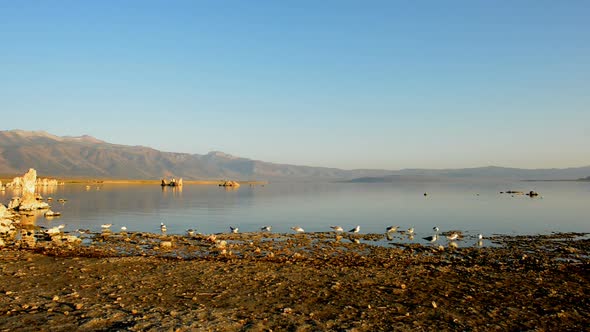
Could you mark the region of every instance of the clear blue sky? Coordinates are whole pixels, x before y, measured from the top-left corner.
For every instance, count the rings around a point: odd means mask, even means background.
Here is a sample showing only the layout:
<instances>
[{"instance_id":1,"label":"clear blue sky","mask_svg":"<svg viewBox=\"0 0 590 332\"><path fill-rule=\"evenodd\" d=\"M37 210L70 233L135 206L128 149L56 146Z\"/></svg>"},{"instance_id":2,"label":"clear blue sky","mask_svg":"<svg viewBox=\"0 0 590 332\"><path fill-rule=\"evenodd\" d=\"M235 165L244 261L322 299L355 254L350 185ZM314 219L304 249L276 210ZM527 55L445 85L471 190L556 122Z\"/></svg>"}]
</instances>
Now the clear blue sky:
<instances>
[{"instance_id":1,"label":"clear blue sky","mask_svg":"<svg viewBox=\"0 0 590 332\"><path fill-rule=\"evenodd\" d=\"M142 1L0 1L0 129L44 130L57 135L90 135L114 143L149 146L166 151L205 153L214 150L265 161L346 168L437 168L497 165L532 168L590 165L590 1Z\"/></svg>"}]
</instances>

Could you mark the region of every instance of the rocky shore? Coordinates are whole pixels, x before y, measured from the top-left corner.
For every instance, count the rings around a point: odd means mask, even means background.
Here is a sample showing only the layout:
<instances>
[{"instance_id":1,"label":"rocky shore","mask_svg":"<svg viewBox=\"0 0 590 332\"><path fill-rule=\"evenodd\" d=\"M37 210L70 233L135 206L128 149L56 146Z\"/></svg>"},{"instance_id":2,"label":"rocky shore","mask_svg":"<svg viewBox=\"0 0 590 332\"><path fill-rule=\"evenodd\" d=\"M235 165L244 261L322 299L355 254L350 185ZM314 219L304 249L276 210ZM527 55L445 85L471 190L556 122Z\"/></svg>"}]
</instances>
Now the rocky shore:
<instances>
[{"instance_id":1,"label":"rocky shore","mask_svg":"<svg viewBox=\"0 0 590 332\"><path fill-rule=\"evenodd\" d=\"M196 330L229 331L505 331L539 330L582 331L590 325L589 235L585 234L557 234L541 236L501 236L484 239L496 245L485 247L443 248L428 245L378 246L335 237L333 233L301 234L251 233L183 236L142 233L105 233L82 234L80 242L59 241L59 235L51 239L18 237L0 251L0 330L104 331L109 330L150 331L181 331ZM366 241L371 235L359 235Z\"/></svg>"}]
</instances>

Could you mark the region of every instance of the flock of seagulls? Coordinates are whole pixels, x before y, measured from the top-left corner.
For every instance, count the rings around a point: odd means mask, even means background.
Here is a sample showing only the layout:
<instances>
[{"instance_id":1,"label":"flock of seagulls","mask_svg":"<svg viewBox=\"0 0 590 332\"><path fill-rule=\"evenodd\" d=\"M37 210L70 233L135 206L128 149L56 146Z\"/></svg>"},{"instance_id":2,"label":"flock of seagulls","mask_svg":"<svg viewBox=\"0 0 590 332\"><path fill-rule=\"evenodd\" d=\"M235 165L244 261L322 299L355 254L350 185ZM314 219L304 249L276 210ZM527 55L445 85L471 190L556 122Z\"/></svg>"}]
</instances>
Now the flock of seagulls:
<instances>
[{"instance_id":1,"label":"flock of seagulls","mask_svg":"<svg viewBox=\"0 0 590 332\"><path fill-rule=\"evenodd\" d=\"M459 232L456 231L443 234L449 242L449 246L457 247L456 240L460 240L463 236ZM435 234L421 238L428 242L433 243L437 242L440 237L439 235L440 229L436 226L432 229ZM45 230L45 234L52 235L60 234L66 226L63 224ZM392 240L393 238L391 234L398 232L400 226L392 226L385 227L385 233L388 240ZM413 226L404 231L399 231L400 232L406 234L410 240L413 240L415 231ZM344 233L343 227L336 225L331 225L330 228L337 233ZM297 233L304 233L305 231L301 226L294 226L289 228ZM360 225L357 225L348 231L348 233L356 234L360 232ZM477 246L483 246L483 234L477 234ZM271 232L273 226L267 225L260 228L260 232ZM102 224L100 228L104 231L109 231L113 224L110 223L106 224ZM160 226L161 234L165 234L167 230L167 226L161 221ZM229 226L230 230L230 233L235 234L239 233L239 227ZM198 233L193 229L186 230L186 234L191 237ZM87 230L77 230L77 231L82 234L91 232ZM122 232L127 232L127 227L123 226L120 228ZM360 243L360 240L355 238L353 242Z\"/></svg>"}]
</instances>

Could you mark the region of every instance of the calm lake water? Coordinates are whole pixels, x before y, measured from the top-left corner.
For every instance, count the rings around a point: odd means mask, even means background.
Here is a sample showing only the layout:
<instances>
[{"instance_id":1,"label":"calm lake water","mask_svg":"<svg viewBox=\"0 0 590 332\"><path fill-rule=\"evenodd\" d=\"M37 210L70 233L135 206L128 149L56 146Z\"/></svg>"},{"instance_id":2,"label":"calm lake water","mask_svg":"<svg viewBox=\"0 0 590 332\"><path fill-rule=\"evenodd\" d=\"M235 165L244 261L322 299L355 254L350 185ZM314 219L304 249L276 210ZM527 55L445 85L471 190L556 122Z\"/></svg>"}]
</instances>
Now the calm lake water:
<instances>
[{"instance_id":1,"label":"calm lake water","mask_svg":"<svg viewBox=\"0 0 590 332\"><path fill-rule=\"evenodd\" d=\"M169 234L184 234L190 227L202 233L215 233L228 232L230 225L239 227L241 233L257 231L264 225L271 225L273 232L292 233L291 226L301 226L308 232L331 232L329 225L341 225L346 231L360 224L362 233L383 233L387 225L399 225L402 231L414 226L417 238L432 235L432 226L437 226L442 230L460 230L469 235L516 234L532 234L556 232L590 232L590 182L523 182L501 183L434 182L427 183L353 184L349 183L273 183L263 186L243 186L236 190L226 190L218 186L186 185L182 188L162 188L158 185L122 185L118 184L94 185L88 190L85 185L67 185L58 187L53 191L40 193L45 197L53 196L52 209L63 214L61 218L46 220L40 212L34 219L37 225L44 226L66 225L66 230L87 229L99 232L101 224L112 223L112 231L118 231L123 224L130 231L159 232L160 221L167 225ZM514 196L498 193L507 190L538 191L542 197ZM14 194L9 190L0 197L5 205ZM68 199L65 204L57 203L58 198Z\"/></svg>"}]
</instances>

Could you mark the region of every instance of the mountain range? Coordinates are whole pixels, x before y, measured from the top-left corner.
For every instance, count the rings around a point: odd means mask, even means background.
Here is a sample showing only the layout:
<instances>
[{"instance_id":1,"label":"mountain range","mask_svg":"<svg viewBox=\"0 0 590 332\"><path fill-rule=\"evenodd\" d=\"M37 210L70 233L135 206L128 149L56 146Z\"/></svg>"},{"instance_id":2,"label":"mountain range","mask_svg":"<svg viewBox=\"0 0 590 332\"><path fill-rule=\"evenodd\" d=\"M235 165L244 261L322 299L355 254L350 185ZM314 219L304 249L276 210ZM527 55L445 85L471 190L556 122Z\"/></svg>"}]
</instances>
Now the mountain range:
<instances>
[{"instance_id":1,"label":"mountain range","mask_svg":"<svg viewBox=\"0 0 590 332\"><path fill-rule=\"evenodd\" d=\"M216 151L201 155L160 151L149 147L112 144L87 135L77 137L53 135L43 131L8 130L0 132L0 174L7 176L23 173L30 168L35 168L41 176L76 178L151 179L158 179L164 177L182 177L187 180L222 179L253 180L298 180L302 181L333 180L351 180L355 182L390 182L402 179L461 178L496 178L530 180L567 179L572 180L590 176L590 166L564 169L524 169L497 167L437 170L431 169L375 170L364 169L346 170L335 168L302 166L272 163L239 157Z\"/></svg>"}]
</instances>

